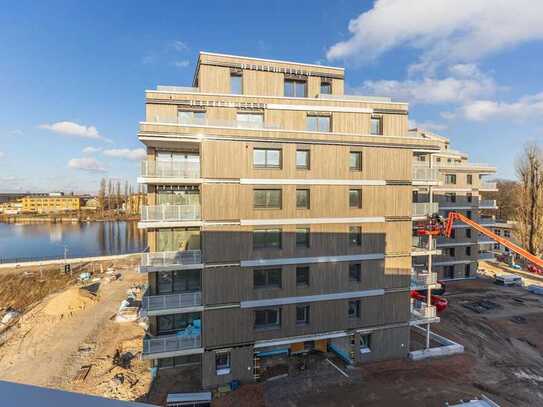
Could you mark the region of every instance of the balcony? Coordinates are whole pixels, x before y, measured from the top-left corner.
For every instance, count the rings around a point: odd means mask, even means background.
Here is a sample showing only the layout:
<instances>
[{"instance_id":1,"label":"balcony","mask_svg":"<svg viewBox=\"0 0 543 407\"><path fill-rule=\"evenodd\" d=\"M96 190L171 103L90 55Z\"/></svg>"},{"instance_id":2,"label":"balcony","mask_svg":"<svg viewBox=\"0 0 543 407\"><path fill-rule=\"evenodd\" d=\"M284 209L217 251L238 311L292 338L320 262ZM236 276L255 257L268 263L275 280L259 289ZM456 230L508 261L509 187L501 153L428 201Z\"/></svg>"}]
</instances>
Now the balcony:
<instances>
[{"instance_id":1,"label":"balcony","mask_svg":"<svg viewBox=\"0 0 543 407\"><path fill-rule=\"evenodd\" d=\"M411 254L414 256L420 256L432 254L437 255L441 254L441 250L436 249L436 239L433 239L431 248L428 247L428 242L429 240L427 236L412 236L412 243Z\"/></svg>"},{"instance_id":2,"label":"balcony","mask_svg":"<svg viewBox=\"0 0 543 407\"><path fill-rule=\"evenodd\" d=\"M425 287L437 284L437 273L432 272L431 274L426 271L413 271L411 276L412 288L417 287Z\"/></svg>"},{"instance_id":3,"label":"balcony","mask_svg":"<svg viewBox=\"0 0 543 407\"><path fill-rule=\"evenodd\" d=\"M145 160L141 162L141 174L142 178L155 178L178 179L184 180L187 179L196 179L200 178L200 162L168 161Z\"/></svg>"},{"instance_id":4,"label":"balcony","mask_svg":"<svg viewBox=\"0 0 543 407\"><path fill-rule=\"evenodd\" d=\"M495 257L494 253L486 251L480 251L478 254L478 260L483 261L496 261L496 257Z\"/></svg>"},{"instance_id":5,"label":"balcony","mask_svg":"<svg viewBox=\"0 0 543 407\"><path fill-rule=\"evenodd\" d=\"M438 183L439 177L439 170L436 168L431 168L424 166L416 165L414 164L412 168L412 173L413 183L416 184Z\"/></svg>"},{"instance_id":6,"label":"balcony","mask_svg":"<svg viewBox=\"0 0 543 407\"><path fill-rule=\"evenodd\" d=\"M412 216L415 217L426 217L438 212L438 203L436 202L427 202L425 203L413 203L412 206Z\"/></svg>"},{"instance_id":7,"label":"balcony","mask_svg":"<svg viewBox=\"0 0 543 407\"><path fill-rule=\"evenodd\" d=\"M497 189L497 183L495 182L480 181L479 190L494 191L498 190Z\"/></svg>"},{"instance_id":8,"label":"balcony","mask_svg":"<svg viewBox=\"0 0 543 407\"><path fill-rule=\"evenodd\" d=\"M479 203L479 209L497 209L497 207L496 200L480 200Z\"/></svg>"},{"instance_id":9,"label":"balcony","mask_svg":"<svg viewBox=\"0 0 543 407\"><path fill-rule=\"evenodd\" d=\"M160 205L142 206L141 221L143 222L160 222L200 220L200 204L177 205L164 204Z\"/></svg>"},{"instance_id":10,"label":"balcony","mask_svg":"<svg viewBox=\"0 0 543 407\"><path fill-rule=\"evenodd\" d=\"M184 126L194 126L217 127L221 127L243 129L267 129L276 130L282 128L277 124L269 124L259 121L237 120L227 120L195 117L191 119L180 120L176 117L160 116L157 115L147 119L148 122L163 124L174 124Z\"/></svg>"},{"instance_id":11,"label":"balcony","mask_svg":"<svg viewBox=\"0 0 543 407\"><path fill-rule=\"evenodd\" d=\"M195 269L202 268L201 250L186 250L184 251L169 251L145 253L142 254L142 258L140 266L140 272L164 271L172 269Z\"/></svg>"},{"instance_id":12,"label":"balcony","mask_svg":"<svg viewBox=\"0 0 543 407\"><path fill-rule=\"evenodd\" d=\"M154 359L175 356L181 354L190 349L197 349L201 347L201 336L199 329L189 335L186 331L181 331L177 334L152 337L145 337L143 340L143 359Z\"/></svg>"},{"instance_id":13,"label":"balcony","mask_svg":"<svg viewBox=\"0 0 543 407\"><path fill-rule=\"evenodd\" d=\"M191 93L199 93L200 91L198 87L193 87L175 86L171 86L157 85L157 91L170 92Z\"/></svg>"},{"instance_id":14,"label":"balcony","mask_svg":"<svg viewBox=\"0 0 543 407\"><path fill-rule=\"evenodd\" d=\"M425 303L417 301L414 301L412 307L411 312L413 317L418 320L422 319L427 320L436 318L437 315L435 306L430 305L430 306Z\"/></svg>"},{"instance_id":15,"label":"balcony","mask_svg":"<svg viewBox=\"0 0 543 407\"><path fill-rule=\"evenodd\" d=\"M148 316L174 313L182 311L183 312L188 312L201 311L201 294L200 290L195 292L191 292L170 294L162 295L144 296L142 300L142 306Z\"/></svg>"}]
</instances>

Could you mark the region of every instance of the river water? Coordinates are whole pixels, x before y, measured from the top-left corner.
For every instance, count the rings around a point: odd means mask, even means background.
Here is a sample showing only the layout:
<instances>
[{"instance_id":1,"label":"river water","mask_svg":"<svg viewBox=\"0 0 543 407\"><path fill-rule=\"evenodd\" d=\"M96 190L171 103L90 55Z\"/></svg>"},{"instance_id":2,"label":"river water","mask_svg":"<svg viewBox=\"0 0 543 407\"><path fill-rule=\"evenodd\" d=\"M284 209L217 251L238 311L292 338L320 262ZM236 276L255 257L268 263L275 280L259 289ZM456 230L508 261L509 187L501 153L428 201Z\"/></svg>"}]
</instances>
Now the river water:
<instances>
[{"instance_id":1,"label":"river water","mask_svg":"<svg viewBox=\"0 0 543 407\"><path fill-rule=\"evenodd\" d=\"M136 221L109 221L107 222L77 223L50 223L28 224L16 224L0 223L0 262L47 259L63 257L65 248L67 249L67 257L72 258L142 252L146 246L145 236L142 230L138 230Z\"/></svg>"}]
</instances>

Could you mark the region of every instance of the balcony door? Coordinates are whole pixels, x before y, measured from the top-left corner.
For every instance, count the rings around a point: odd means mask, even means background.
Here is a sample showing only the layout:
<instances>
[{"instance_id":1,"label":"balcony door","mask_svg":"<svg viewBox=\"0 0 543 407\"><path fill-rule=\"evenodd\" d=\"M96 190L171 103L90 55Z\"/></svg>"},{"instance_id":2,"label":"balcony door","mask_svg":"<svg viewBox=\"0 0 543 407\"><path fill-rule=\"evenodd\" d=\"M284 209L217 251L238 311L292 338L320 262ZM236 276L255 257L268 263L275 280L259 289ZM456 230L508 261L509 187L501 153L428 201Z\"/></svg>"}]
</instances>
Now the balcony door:
<instances>
[{"instance_id":1,"label":"balcony door","mask_svg":"<svg viewBox=\"0 0 543 407\"><path fill-rule=\"evenodd\" d=\"M166 204L167 205L200 205L200 200L199 191L198 187L179 187L159 186L157 189L157 204L160 205Z\"/></svg>"},{"instance_id":2,"label":"balcony door","mask_svg":"<svg viewBox=\"0 0 543 407\"><path fill-rule=\"evenodd\" d=\"M201 246L200 241L200 233L198 228L162 228L157 230L157 251L163 252L164 251L200 250Z\"/></svg>"},{"instance_id":3,"label":"balcony door","mask_svg":"<svg viewBox=\"0 0 543 407\"><path fill-rule=\"evenodd\" d=\"M161 295L166 294L170 294L194 292L201 290L200 275L200 270L179 270L177 271L166 271L157 273L157 294Z\"/></svg>"}]
</instances>

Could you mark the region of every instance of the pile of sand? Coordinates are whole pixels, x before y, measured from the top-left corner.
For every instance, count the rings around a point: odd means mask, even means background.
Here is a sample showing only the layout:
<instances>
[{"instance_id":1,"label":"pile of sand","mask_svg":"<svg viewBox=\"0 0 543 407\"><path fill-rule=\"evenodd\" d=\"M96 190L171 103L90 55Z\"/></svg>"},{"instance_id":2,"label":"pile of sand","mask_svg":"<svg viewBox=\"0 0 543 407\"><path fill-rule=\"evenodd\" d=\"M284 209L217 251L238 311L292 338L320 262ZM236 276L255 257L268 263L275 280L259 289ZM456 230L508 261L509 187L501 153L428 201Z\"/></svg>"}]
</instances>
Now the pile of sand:
<instances>
[{"instance_id":1,"label":"pile of sand","mask_svg":"<svg viewBox=\"0 0 543 407\"><path fill-rule=\"evenodd\" d=\"M78 288L71 288L56 295L49 300L43 309L43 313L50 316L58 316L56 317L68 316L74 312L82 310L94 302L91 298L81 295L81 294Z\"/></svg>"}]
</instances>

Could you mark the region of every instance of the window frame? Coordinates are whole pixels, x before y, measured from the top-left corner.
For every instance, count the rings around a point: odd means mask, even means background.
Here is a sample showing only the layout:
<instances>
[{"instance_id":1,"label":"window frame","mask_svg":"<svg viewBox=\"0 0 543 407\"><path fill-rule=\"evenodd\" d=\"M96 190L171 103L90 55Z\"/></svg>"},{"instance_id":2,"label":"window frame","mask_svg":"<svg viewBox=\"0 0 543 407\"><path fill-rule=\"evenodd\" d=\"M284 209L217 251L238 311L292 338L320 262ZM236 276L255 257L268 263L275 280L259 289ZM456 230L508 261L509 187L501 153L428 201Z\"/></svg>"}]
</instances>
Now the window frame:
<instances>
[{"instance_id":1,"label":"window frame","mask_svg":"<svg viewBox=\"0 0 543 407\"><path fill-rule=\"evenodd\" d=\"M282 149L278 148L266 148L255 147L253 150L253 168L258 169L282 169L282 161L283 163L282 154ZM279 162L277 165L273 164L269 164L269 160L268 155L271 151L279 153ZM255 161L255 152L264 152L264 164L257 164Z\"/></svg>"},{"instance_id":2,"label":"window frame","mask_svg":"<svg viewBox=\"0 0 543 407\"><path fill-rule=\"evenodd\" d=\"M349 263L349 282L352 283L360 283L362 280L362 267L361 263ZM352 267L354 266L355 270L354 269L355 273L354 278L353 277L353 271Z\"/></svg>"},{"instance_id":3,"label":"window frame","mask_svg":"<svg viewBox=\"0 0 543 407\"><path fill-rule=\"evenodd\" d=\"M229 88L230 92L229 94L236 95L243 95L243 73L234 72L230 72L230 81L229 85L230 89ZM233 91L232 80L234 78L238 78L239 80L239 87L240 93L236 93Z\"/></svg>"},{"instance_id":4,"label":"window frame","mask_svg":"<svg viewBox=\"0 0 543 407\"><path fill-rule=\"evenodd\" d=\"M297 188L296 191L296 209L299 210L309 210L311 206L311 193L309 188ZM299 192L303 192L307 194L307 202L306 206L299 206L298 194Z\"/></svg>"},{"instance_id":5,"label":"window frame","mask_svg":"<svg viewBox=\"0 0 543 407\"><path fill-rule=\"evenodd\" d=\"M284 97L307 97L308 93L308 80L306 79L302 79L284 78L283 85ZM303 82L304 88L304 92L303 96L298 95L297 93L298 87L297 85L302 84ZM291 84L292 86L292 95L287 95L287 84Z\"/></svg>"},{"instance_id":6,"label":"window frame","mask_svg":"<svg viewBox=\"0 0 543 407\"><path fill-rule=\"evenodd\" d=\"M361 354L370 353L371 351L371 340L372 336L371 332L366 334L360 334L359 339L359 349Z\"/></svg>"},{"instance_id":7,"label":"window frame","mask_svg":"<svg viewBox=\"0 0 543 407\"><path fill-rule=\"evenodd\" d=\"M349 209L361 209L362 207L362 189L360 188L349 188ZM351 199L351 194L356 191L358 196L358 197L356 206L353 206L353 203Z\"/></svg>"},{"instance_id":8,"label":"window frame","mask_svg":"<svg viewBox=\"0 0 543 407\"><path fill-rule=\"evenodd\" d=\"M253 188L253 208L260 210L282 210L282 189L278 188ZM270 206L270 203L275 200L271 198L268 194L272 192L274 193L279 192L278 201L278 206ZM264 193L265 203L264 205L257 204L257 193Z\"/></svg>"},{"instance_id":9,"label":"window frame","mask_svg":"<svg viewBox=\"0 0 543 407\"><path fill-rule=\"evenodd\" d=\"M311 269L309 265L305 265L301 266L296 266L295 272L296 282L296 286L297 288L304 287L309 287L310 285L310 279ZM303 270L303 275L305 275L304 282L299 282L298 279L299 274L302 274L301 270Z\"/></svg>"},{"instance_id":10,"label":"window frame","mask_svg":"<svg viewBox=\"0 0 543 407\"><path fill-rule=\"evenodd\" d=\"M264 128L264 119L265 121L264 113L260 112L246 111L240 111L236 112L236 124L239 125L240 123L244 124L246 123L248 128L254 128L259 129ZM240 120L240 117L257 117L261 118L261 120L257 122L258 121L244 120Z\"/></svg>"},{"instance_id":11,"label":"window frame","mask_svg":"<svg viewBox=\"0 0 543 407\"><path fill-rule=\"evenodd\" d=\"M306 325L310 324L310 314L311 316L310 308L310 304L298 304L300 305L296 305L296 322L295 320L296 325ZM302 310L304 316L303 320L298 318L298 314L299 310Z\"/></svg>"},{"instance_id":12,"label":"window frame","mask_svg":"<svg viewBox=\"0 0 543 407\"><path fill-rule=\"evenodd\" d=\"M359 300L349 300L348 303L348 318L351 319L359 319L361 315L361 310L360 312L361 306L361 301ZM351 316L351 305L354 305L355 311Z\"/></svg>"},{"instance_id":13,"label":"window frame","mask_svg":"<svg viewBox=\"0 0 543 407\"><path fill-rule=\"evenodd\" d=\"M302 248L309 248L310 246L310 237L311 233L309 227L297 227L295 232L296 236L295 243L297 249ZM299 242L299 236L303 235L302 234L302 231L304 231L303 234L305 238L302 245Z\"/></svg>"},{"instance_id":14,"label":"window frame","mask_svg":"<svg viewBox=\"0 0 543 407\"><path fill-rule=\"evenodd\" d=\"M332 81L327 80L323 80L321 79L320 87L319 90L320 94L328 95L332 95ZM328 87L329 91L327 92L323 92L323 86Z\"/></svg>"},{"instance_id":15,"label":"window frame","mask_svg":"<svg viewBox=\"0 0 543 407\"><path fill-rule=\"evenodd\" d=\"M281 327L281 323L282 313L280 307L273 307L269 308L262 308L254 310L254 328L257 330L276 329ZM257 325L257 313L261 313L263 312L265 313L265 317L266 323L264 324ZM271 323L268 321L272 318L269 318L271 312L275 312L276 314L275 322Z\"/></svg>"},{"instance_id":16,"label":"window frame","mask_svg":"<svg viewBox=\"0 0 543 407\"><path fill-rule=\"evenodd\" d=\"M472 185L473 183L473 175L471 174L466 174L466 181L467 185Z\"/></svg>"},{"instance_id":17,"label":"window frame","mask_svg":"<svg viewBox=\"0 0 543 407\"><path fill-rule=\"evenodd\" d=\"M316 132L329 133L333 131L332 128L332 117L331 115L327 115L309 114L309 112L306 116L306 131L311 132ZM322 119L327 119L328 123L328 127L327 130L323 130L320 124ZM315 119L315 129L311 129L309 123L310 123L310 119Z\"/></svg>"},{"instance_id":18,"label":"window frame","mask_svg":"<svg viewBox=\"0 0 543 407\"><path fill-rule=\"evenodd\" d=\"M356 172L362 172L363 162L362 152L360 151L350 151L349 156L349 171ZM355 167L352 166L352 158L355 154L358 158L358 165Z\"/></svg>"},{"instance_id":19,"label":"window frame","mask_svg":"<svg viewBox=\"0 0 543 407\"><path fill-rule=\"evenodd\" d=\"M195 125L202 125L206 124L207 114L206 110L196 109L191 110L185 109L177 109L177 123L181 125L189 125L187 126ZM180 113L190 113L190 120L185 123L180 119Z\"/></svg>"},{"instance_id":20,"label":"window frame","mask_svg":"<svg viewBox=\"0 0 543 407\"><path fill-rule=\"evenodd\" d=\"M259 268L253 269L253 289L282 289L282 268L278 267L274 267L272 268ZM264 277L264 284L257 284L257 274L262 273ZM278 273L278 277L279 277L277 282L273 282L271 277L272 273Z\"/></svg>"},{"instance_id":21,"label":"window frame","mask_svg":"<svg viewBox=\"0 0 543 407\"><path fill-rule=\"evenodd\" d=\"M361 246L362 244L362 227L360 226L349 226L349 238L350 246L355 247ZM352 230L356 229L356 232Z\"/></svg>"},{"instance_id":22,"label":"window frame","mask_svg":"<svg viewBox=\"0 0 543 407\"><path fill-rule=\"evenodd\" d=\"M295 161L296 169L299 170L309 170L311 165L310 149L296 149L295 157ZM306 163L302 165L298 165L298 153L305 153L306 155Z\"/></svg>"},{"instance_id":23,"label":"window frame","mask_svg":"<svg viewBox=\"0 0 543 407\"><path fill-rule=\"evenodd\" d=\"M225 375L230 373L231 369L231 356L230 351L215 351L215 367L216 375ZM226 363L219 365L218 360L224 357L226 357Z\"/></svg>"},{"instance_id":24,"label":"window frame","mask_svg":"<svg viewBox=\"0 0 543 407\"><path fill-rule=\"evenodd\" d=\"M383 116L379 115L371 115L370 120L370 135L381 136L383 135ZM373 126L374 121L377 121L378 125L378 131L374 133Z\"/></svg>"},{"instance_id":25,"label":"window frame","mask_svg":"<svg viewBox=\"0 0 543 407\"><path fill-rule=\"evenodd\" d=\"M445 174L445 184L450 185L456 185L457 183L457 178L456 174Z\"/></svg>"},{"instance_id":26,"label":"window frame","mask_svg":"<svg viewBox=\"0 0 543 407\"><path fill-rule=\"evenodd\" d=\"M262 250L271 249L282 250L282 228L261 228L259 229L254 229L252 234L253 244L253 250ZM278 236L278 245L264 245L260 244L255 246L255 241L256 241L255 237L258 233L275 234Z\"/></svg>"}]
</instances>

